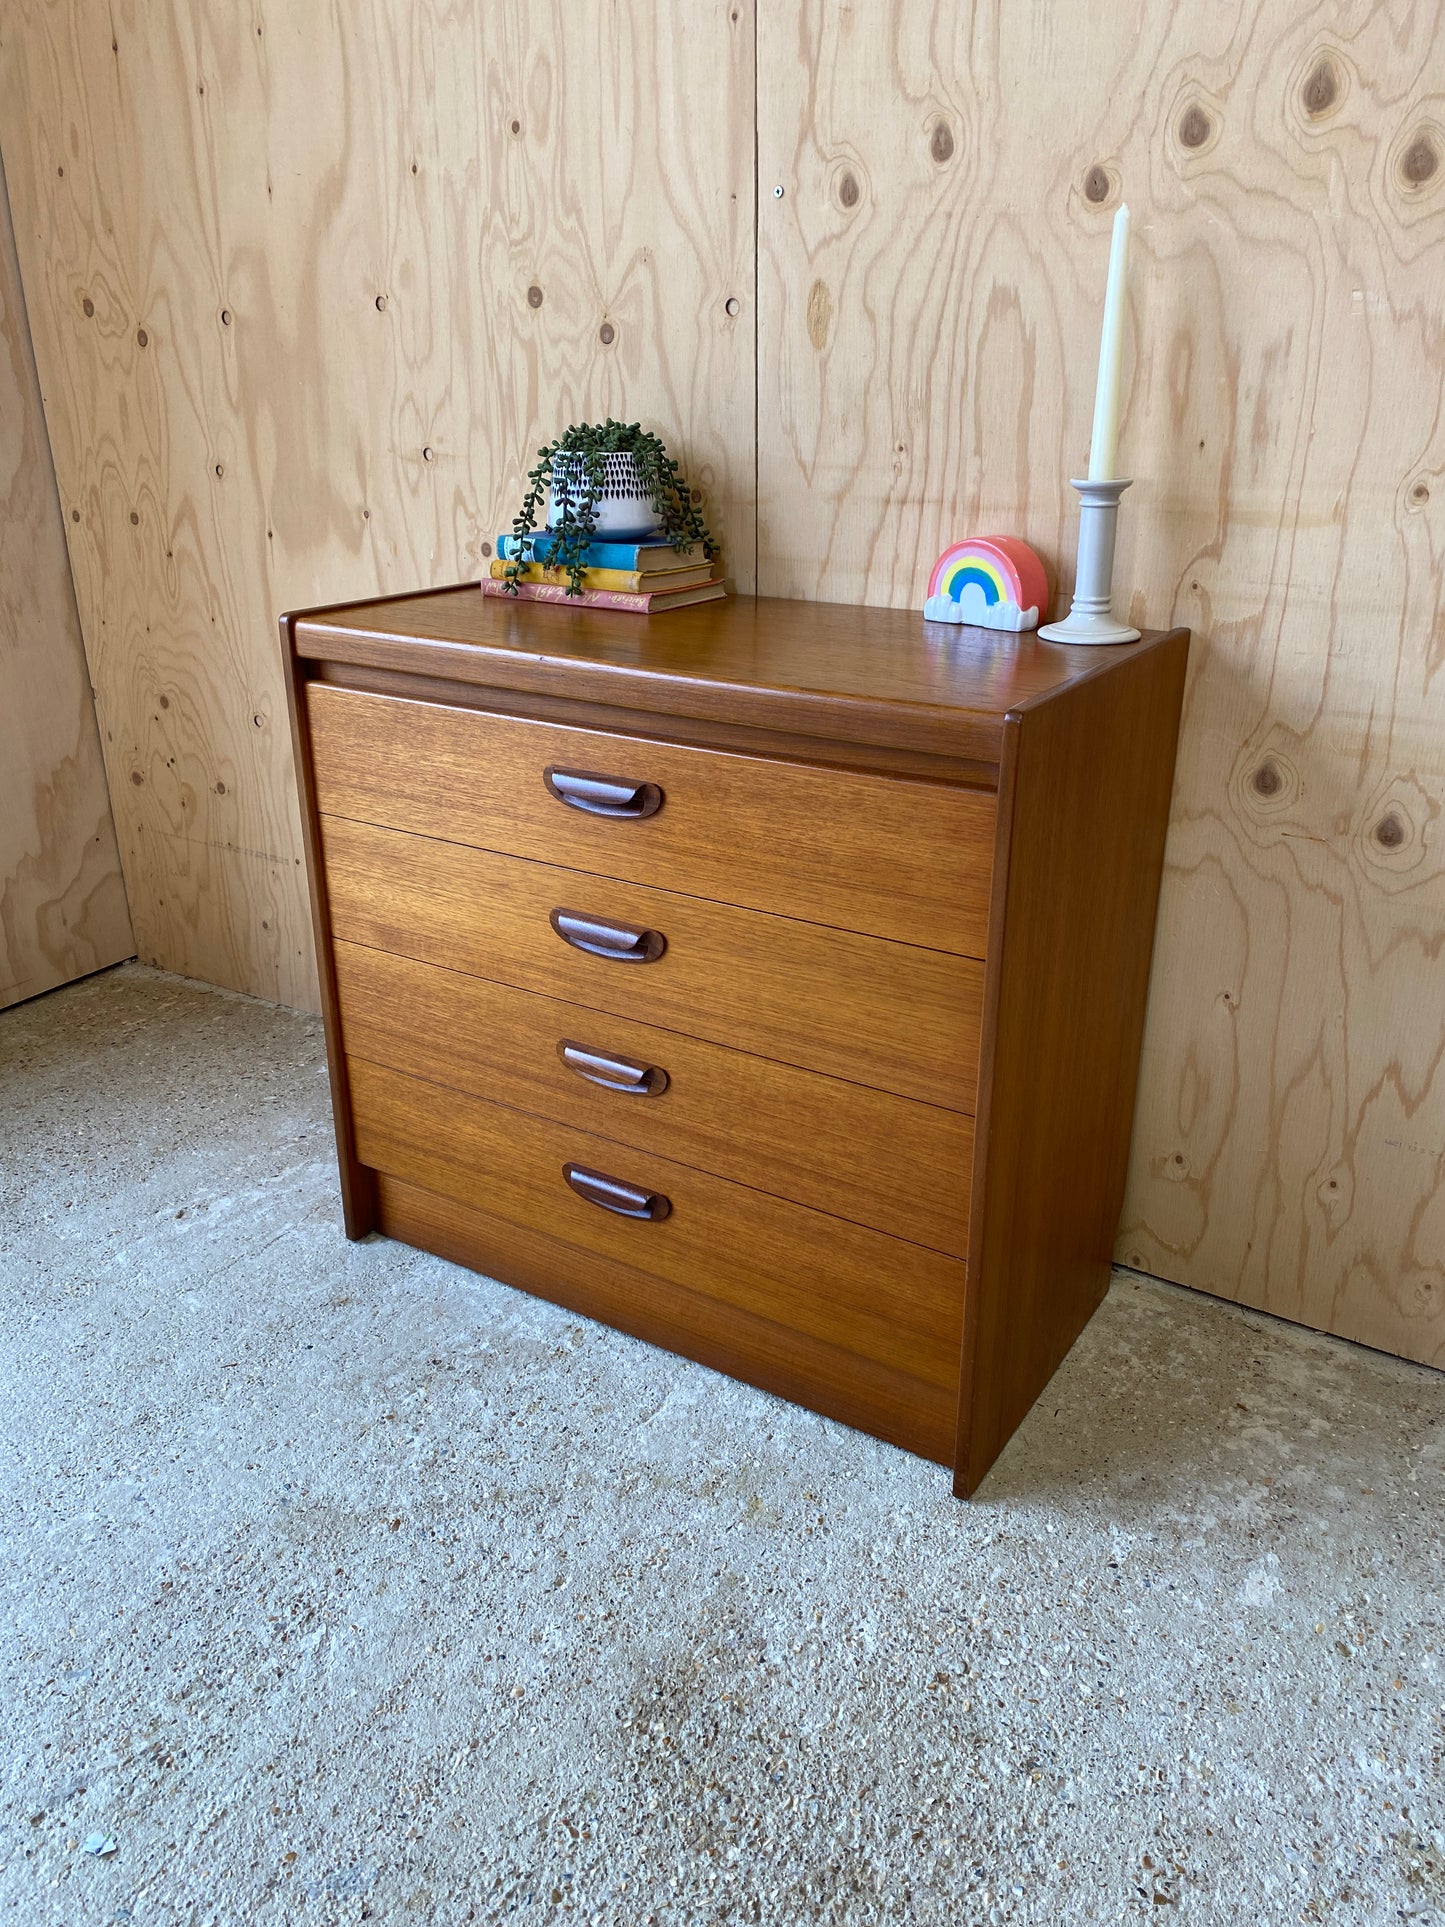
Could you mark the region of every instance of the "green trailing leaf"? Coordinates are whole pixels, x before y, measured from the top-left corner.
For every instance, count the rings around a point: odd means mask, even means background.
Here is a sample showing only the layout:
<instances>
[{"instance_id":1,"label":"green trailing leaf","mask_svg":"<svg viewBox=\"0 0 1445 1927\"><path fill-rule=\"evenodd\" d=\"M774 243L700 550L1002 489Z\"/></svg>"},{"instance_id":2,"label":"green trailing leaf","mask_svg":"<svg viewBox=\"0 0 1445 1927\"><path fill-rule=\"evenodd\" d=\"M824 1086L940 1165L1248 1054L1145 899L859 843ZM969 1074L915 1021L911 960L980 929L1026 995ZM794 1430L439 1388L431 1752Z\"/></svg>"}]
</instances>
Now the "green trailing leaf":
<instances>
[{"instance_id":1,"label":"green trailing leaf","mask_svg":"<svg viewBox=\"0 0 1445 1927\"><path fill-rule=\"evenodd\" d=\"M548 562L568 572L568 595L581 594L588 546L593 539L606 455L627 453L634 456L642 486L659 526L674 550L700 543L710 561L719 554L687 482L661 440L634 423L625 424L609 419L606 423L571 425L560 438L538 451L538 461L529 473L527 490L512 526L516 552L507 559L504 579L513 595L532 556L539 509L555 478L564 489L562 515L550 532L554 540Z\"/></svg>"}]
</instances>

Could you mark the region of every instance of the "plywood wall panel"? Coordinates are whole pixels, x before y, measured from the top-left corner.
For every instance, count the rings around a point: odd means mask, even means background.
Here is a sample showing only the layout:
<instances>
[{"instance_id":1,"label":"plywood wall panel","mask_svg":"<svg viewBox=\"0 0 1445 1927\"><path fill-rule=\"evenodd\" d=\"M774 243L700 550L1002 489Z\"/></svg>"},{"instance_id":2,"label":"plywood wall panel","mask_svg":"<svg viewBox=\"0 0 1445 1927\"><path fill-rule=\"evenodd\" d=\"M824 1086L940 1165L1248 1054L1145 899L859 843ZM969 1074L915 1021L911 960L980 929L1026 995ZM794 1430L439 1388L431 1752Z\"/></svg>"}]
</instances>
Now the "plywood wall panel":
<instances>
[{"instance_id":1,"label":"plywood wall panel","mask_svg":"<svg viewBox=\"0 0 1445 1927\"><path fill-rule=\"evenodd\" d=\"M0 1007L5 1007L133 954L132 936L55 485L14 248L4 178L0 171Z\"/></svg>"},{"instance_id":2,"label":"plywood wall panel","mask_svg":"<svg viewBox=\"0 0 1445 1927\"><path fill-rule=\"evenodd\" d=\"M1445 527L1445 26L1440 9L1254 1L1239 9L936 8L924 0L838 6L803 0L759 15L760 417L760 582L767 591L899 604L921 601L927 568L947 540L969 532L1020 532L1071 578L1076 510L1065 480L1085 462L1110 224L1122 196L1136 217L1123 462L1138 479L1122 513L1117 600L1140 622L1188 622L1196 632L1121 1256L1150 1270L1414 1357L1445 1364L1445 830L1445 636L1439 615Z\"/></svg>"},{"instance_id":3,"label":"plywood wall panel","mask_svg":"<svg viewBox=\"0 0 1445 1927\"><path fill-rule=\"evenodd\" d=\"M446 0L224 9L201 0L11 0L0 28L0 123L86 639L142 953L175 968L297 1003L315 997L272 625L277 608L478 574L537 439L574 414L625 412L669 432L701 479L740 587L770 592L909 604L943 543L970 530L1024 533L1070 582L1076 518L1067 477L1085 461L1108 230L1121 194L1136 211L1124 455L1136 476L1119 542L1120 601L1138 619L1196 629L1122 1256L1158 1272L1417 1357L1445 1361L1445 1017L1441 560L1445 552L1445 19L1440 8L1260 0L1203 13L1148 0L1132 10L897 0L680 6L679 0Z\"/></svg>"},{"instance_id":4,"label":"plywood wall panel","mask_svg":"<svg viewBox=\"0 0 1445 1927\"><path fill-rule=\"evenodd\" d=\"M699 484L739 585L753 584L752 15L746 0L688 11L684 33L666 0L584 9L501 0L462 6L375 0L341 10L310 0L285 7L14 2L0 31L0 117L80 601L141 955L172 969L292 1003L317 996L274 626L279 609L479 575L539 441L579 414L637 417L665 433Z\"/></svg>"}]
</instances>

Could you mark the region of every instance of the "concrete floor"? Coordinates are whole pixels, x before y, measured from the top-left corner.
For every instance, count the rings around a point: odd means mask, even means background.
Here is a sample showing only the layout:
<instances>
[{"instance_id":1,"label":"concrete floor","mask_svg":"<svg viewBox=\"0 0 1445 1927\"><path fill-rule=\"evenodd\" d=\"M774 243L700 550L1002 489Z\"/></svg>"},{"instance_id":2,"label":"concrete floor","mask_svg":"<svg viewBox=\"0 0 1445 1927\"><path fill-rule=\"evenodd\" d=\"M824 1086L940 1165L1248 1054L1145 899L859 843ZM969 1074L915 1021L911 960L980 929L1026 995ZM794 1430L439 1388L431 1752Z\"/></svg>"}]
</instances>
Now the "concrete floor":
<instances>
[{"instance_id":1,"label":"concrete floor","mask_svg":"<svg viewBox=\"0 0 1445 1927\"><path fill-rule=\"evenodd\" d=\"M1443 1495L1445 1378L1126 1274L973 1505L955 1504L938 1469L432 1258L340 1235L319 1024L130 966L0 1016L0 1517L0 1921L31 1924L355 1922L835 1923L1445 1921Z\"/></svg>"}]
</instances>

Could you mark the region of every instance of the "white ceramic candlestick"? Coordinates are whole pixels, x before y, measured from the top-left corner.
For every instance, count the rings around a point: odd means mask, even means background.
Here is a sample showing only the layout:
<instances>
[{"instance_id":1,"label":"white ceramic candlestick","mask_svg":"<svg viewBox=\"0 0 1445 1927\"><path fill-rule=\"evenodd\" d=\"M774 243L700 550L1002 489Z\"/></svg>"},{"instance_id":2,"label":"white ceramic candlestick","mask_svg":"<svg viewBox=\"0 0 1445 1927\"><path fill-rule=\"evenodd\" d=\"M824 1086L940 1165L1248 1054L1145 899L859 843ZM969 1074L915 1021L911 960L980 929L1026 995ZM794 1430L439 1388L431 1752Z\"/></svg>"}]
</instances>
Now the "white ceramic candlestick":
<instances>
[{"instance_id":1,"label":"white ceramic candlestick","mask_svg":"<svg viewBox=\"0 0 1445 1927\"><path fill-rule=\"evenodd\" d=\"M1112 614L1112 575L1119 501L1130 480L1072 480L1081 497L1080 529L1075 589L1069 617L1038 629L1040 640L1069 644L1125 644L1140 640L1141 631L1118 622Z\"/></svg>"},{"instance_id":2,"label":"white ceramic candlestick","mask_svg":"<svg viewBox=\"0 0 1445 1927\"><path fill-rule=\"evenodd\" d=\"M1071 481L1081 497L1080 528L1075 590L1069 617L1038 629L1040 640L1070 644L1125 644L1140 640L1140 630L1118 622L1112 614L1112 579L1119 501L1130 480L1116 477L1124 310L1131 220L1127 206L1121 206L1114 221L1101 341L1088 479Z\"/></svg>"}]
</instances>

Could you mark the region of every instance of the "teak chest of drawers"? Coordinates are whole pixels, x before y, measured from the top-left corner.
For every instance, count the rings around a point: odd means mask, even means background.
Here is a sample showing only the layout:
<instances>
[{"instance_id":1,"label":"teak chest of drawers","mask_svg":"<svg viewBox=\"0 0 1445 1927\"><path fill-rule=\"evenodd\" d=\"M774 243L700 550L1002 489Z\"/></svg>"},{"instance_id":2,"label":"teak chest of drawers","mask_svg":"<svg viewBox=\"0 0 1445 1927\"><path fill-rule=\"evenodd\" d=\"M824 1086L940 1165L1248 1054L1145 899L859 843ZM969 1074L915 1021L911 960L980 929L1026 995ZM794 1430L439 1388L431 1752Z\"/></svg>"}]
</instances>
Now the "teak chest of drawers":
<instances>
[{"instance_id":1,"label":"teak chest of drawers","mask_svg":"<svg viewBox=\"0 0 1445 1927\"><path fill-rule=\"evenodd\" d=\"M1061 649L1018 635L924 625L914 613L743 598L647 618L485 598L468 586L285 617L282 627L308 847L347 1234L386 1233L528 1289L951 1466L961 1495L976 1486L1103 1296L1122 1197L1188 642L1180 629L1119 649Z\"/></svg>"}]
</instances>

